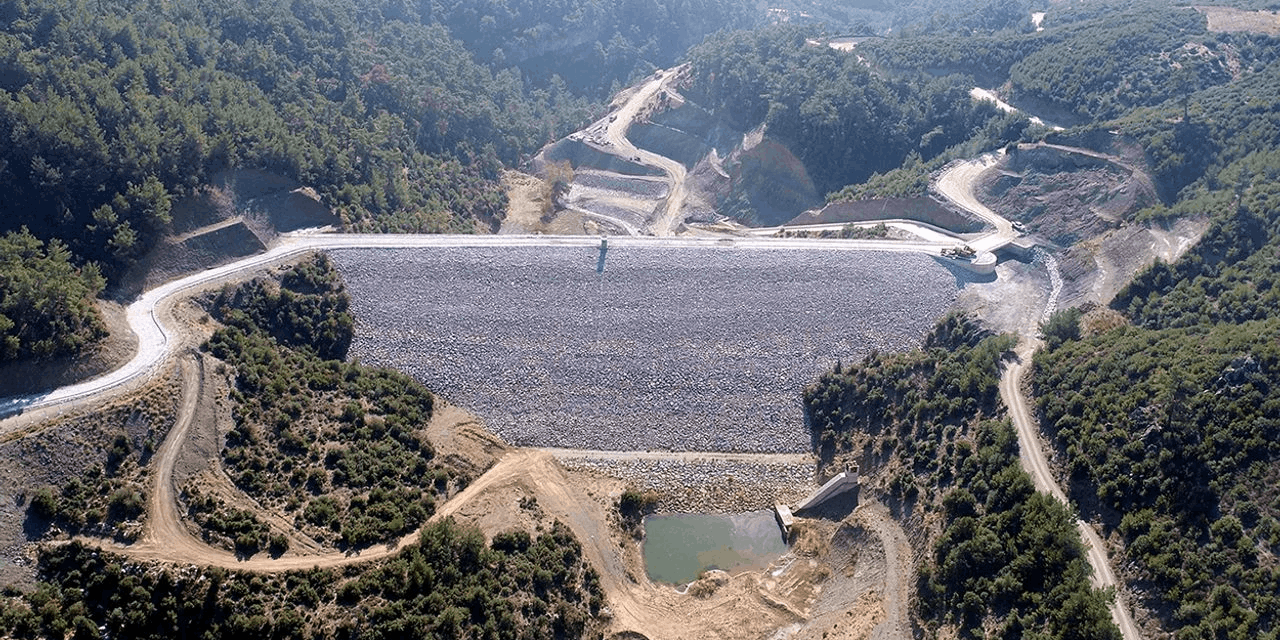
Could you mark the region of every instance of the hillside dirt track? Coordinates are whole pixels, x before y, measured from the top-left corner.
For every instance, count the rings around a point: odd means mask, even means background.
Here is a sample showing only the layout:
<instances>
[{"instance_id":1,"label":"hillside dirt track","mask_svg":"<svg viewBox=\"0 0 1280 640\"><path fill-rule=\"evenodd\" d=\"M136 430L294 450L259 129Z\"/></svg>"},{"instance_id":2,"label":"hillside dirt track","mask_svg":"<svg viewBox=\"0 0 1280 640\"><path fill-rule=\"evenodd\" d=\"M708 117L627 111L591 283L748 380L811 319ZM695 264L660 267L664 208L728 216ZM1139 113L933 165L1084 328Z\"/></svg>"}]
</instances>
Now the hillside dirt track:
<instances>
[{"instance_id":1,"label":"hillside dirt track","mask_svg":"<svg viewBox=\"0 0 1280 640\"><path fill-rule=\"evenodd\" d=\"M599 572L609 606L607 624L610 634L637 633L652 639L698 637L769 638L780 629L803 629L816 602L847 613L850 622L862 621L844 630L897 629L907 622L905 606L886 602L883 594L897 572L884 570L883 556L895 557L895 551L865 554L863 573L876 577L855 589L821 589L833 557L787 555L769 570L729 576L714 575L700 583L701 597L678 592L674 587L652 583L645 577L639 542L616 527L616 500L624 484L610 478L564 471L551 452L510 447L487 432L474 416L442 401L426 430L438 452L452 463L487 471L438 509L430 521L451 517L479 527L489 536L518 526L536 530L558 520L568 525L581 544L586 558ZM196 353L177 357L181 391L173 427L153 458L147 517L137 543L126 544L82 537L79 541L138 560L206 566L253 572L274 572L349 565L389 557L416 540L416 532L390 544L349 552L323 549L313 541L303 541L285 519L264 509L230 485L221 494L239 508L251 509L276 530L290 535L290 552L277 558L261 554L246 558L202 540L192 524L185 520L178 503L175 473L183 475L184 451L191 449L193 435L215 429L218 385L219 367ZM183 341L199 341L212 327L201 325L190 304L179 303L167 308L192 326L183 332ZM897 529L896 523L872 514L860 517L875 524L877 532ZM526 496L537 499L533 518L516 505ZM890 620L885 611L899 611L903 617ZM843 637L870 637L861 632ZM897 604L910 595L902 591Z\"/></svg>"}]
</instances>

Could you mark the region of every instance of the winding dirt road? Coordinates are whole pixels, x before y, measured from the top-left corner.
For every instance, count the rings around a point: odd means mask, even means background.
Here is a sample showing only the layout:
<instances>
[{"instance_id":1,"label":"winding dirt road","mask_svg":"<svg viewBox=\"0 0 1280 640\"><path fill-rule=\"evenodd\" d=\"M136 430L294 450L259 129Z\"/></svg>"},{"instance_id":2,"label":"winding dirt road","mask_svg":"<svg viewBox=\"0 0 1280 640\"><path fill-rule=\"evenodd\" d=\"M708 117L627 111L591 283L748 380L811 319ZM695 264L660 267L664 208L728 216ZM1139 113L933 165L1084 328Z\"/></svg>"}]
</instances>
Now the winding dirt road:
<instances>
[{"instance_id":1,"label":"winding dirt road","mask_svg":"<svg viewBox=\"0 0 1280 640\"><path fill-rule=\"evenodd\" d=\"M598 237L502 236L324 235L298 234L284 236L270 251L177 280L148 291L128 307L128 321L139 339L138 351L128 364L99 378L44 394L0 400L0 418L43 408L68 408L124 391L156 374L182 347L178 323L167 311L175 300L316 250L346 248L596 246ZM550 452L515 449L504 456L487 472L439 509L432 521L452 515L482 493L510 482L534 488L542 507L568 524L581 543L588 560L598 568L617 620L626 628L644 629L671 617L669 608L659 605L654 586L646 581L630 581L597 504L573 485ZM183 362L183 397L178 421L158 453L150 508L151 518L139 543L126 547L94 540L89 542L141 559L176 561L250 571L278 571L350 564L389 556L416 539L416 532L395 542L354 553L328 553L245 559L206 544L183 527L173 484L173 469L196 411L202 375L198 363ZM627 238L613 239L614 246L727 247L746 249L875 250L939 254L955 241L824 240L760 238ZM667 235L677 223L684 196L684 167L673 160L635 148L625 136L633 119L674 74L666 73L645 84L622 106L607 132L616 147L668 172L672 183L669 197L650 227L655 234ZM1020 351L1020 361L1006 368L1000 390L1017 426L1024 464L1039 489L1066 501L1045 462L1036 427L1019 386L1025 367L1039 343L1027 342ZM996 231L970 243L978 251L992 251L1017 236L1009 222L978 202L973 192L974 181L999 159L994 153L973 161L957 164L942 175L936 186L942 194L990 223ZM1078 522L1094 571L1094 584L1103 588L1117 585L1101 540L1087 524ZM1140 637L1125 607L1117 601L1111 611L1126 640ZM0 437L13 430L12 420L0 420Z\"/></svg>"},{"instance_id":2,"label":"winding dirt road","mask_svg":"<svg viewBox=\"0 0 1280 640\"><path fill-rule=\"evenodd\" d=\"M1017 352L1018 360L1006 367L1000 382L1001 397L1009 411L1018 435L1022 466L1032 477L1037 490L1047 493L1065 504L1069 504L1065 494L1056 482L1044 454L1038 427L1028 407L1028 401L1022 392L1021 383L1029 362L1042 343L1037 339L1024 340ZM941 177L937 184L938 190L952 201L995 225L997 232L970 244L978 251L991 250L989 243L1007 241L1016 233L1009 222L979 202L974 193L974 187L981 174L998 162L1001 154L988 154L977 159L956 164ZM1117 598L1111 607L1112 618L1126 640L1139 640L1141 636L1118 592L1119 585L1106 554L1106 548L1093 528L1081 520L1077 520L1077 527L1086 546L1090 564L1093 570L1092 583L1096 588L1117 588ZM1062 282L1050 255L1045 260L1053 287L1043 314L1028 319L1024 333L1034 336L1044 315L1055 309Z\"/></svg>"},{"instance_id":3,"label":"winding dirt road","mask_svg":"<svg viewBox=\"0 0 1280 640\"><path fill-rule=\"evenodd\" d=\"M679 638L685 621L678 604L690 602L668 589L662 589L647 580L630 580L602 506L569 478L550 452L525 449L510 449L493 467L440 507L428 522L435 522L456 514L488 492L518 486L536 496L538 507L567 525L581 544L586 561L596 568L609 602L613 628L641 632L652 639ZM185 359L181 362L183 389L178 420L157 453L149 509L150 516L140 541L129 546L83 537L79 541L137 559L221 567L234 570L263 573L340 566L376 560L396 554L402 546L416 542L420 529L391 544L372 547L356 553L329 552L271 558L262 556L245 559L223 549L214 548L190 533L183 525L172 474L197 409L203 375L199 360Z\"/></svg>"},{"instance_id":4,"label":"winding dirt road","mask_svg":"<svg viewBox=\"0 0 1280 640\"><path fill-rule=\"evenodd\" d=\"M173 483L173 469L191 423L199 392L199 364L183 362L184 389L179 420L157 453L157 462L149 506L149 518L141 539L130 546L91 538L79 538L82 542L138 559L212 566L251 572L277 572L318 567L332 567L370 561L393 555L404 545L416 542L419 531L415 531L390 544L378 545L356 552L332 552L274 558L258 556L246 559L226 550L215 548L193 535L183 526ZM601 580L608 581L625 574L617 560L602 550L608 547L608 532L581 507L588 502L583 497L572 495L575 489L549 454L533 450L512 450L488 471L439 508L427 522L435 522L455 514L479 495L503 484L520 482L535 489L540 505L565 521L579 538L593 566L604 568Z\"/></svg>"},{"instance_id":5,"label":"winding dirt road","mask_svg":"<svg viewBox=\"0 0 1280 640\"><path fill-rule=\"evenodd\" d=\"M1018 360L1007 367L1000 383L1001 396L1009 410L1018 434L1022 466L1032 477L1037 490L1050 495L1065 504L1070 504L1064 493L1053 477L1051 469L1044 455L1038 427L1028 407L1028 402L1021 390L1021 384L1031 358L1043 343L1036 341L1025 341L1018 351ZM1078 518L1076 524L1086 548L1089 562L1093 569L1091 581L1095 589L1117 588L1117 600L1111 607L1112 618L1126 640L1140 640L1141 635L1118 591L1119 584L1112 569L1102 540L1092 526Z\"/></svg>"},{"instance_id":6,"label":"winding dirt road","mask_svg":"<svg viewBox=\"0 0 1280 640\"><path fill-rule=\"evenodd\" d=\"M655 96L677 78L681 68L658 72L653 79L633 92L625 104L611 115L606 134L613 148L606 152L623 157L638 158L641 163L656 167L668 175L670 186L668 195L647 226L648 230L657 236L669 236L681 221L680 215L686 196L685 180L687 172L683 164L661 155L635 147L628 137L629 130L641 111L651 104Z\"/></svg>"},{"instance_id":7,"label":"winding dirt road","mask_svg":"<svg viewBox=\"0 0 1280 640\"><path fill-rule=\"evenodd\" d=\"M994 227L994 232L969 243L969 246L979 253L992 252L1006 245L1020 234L1013 229L1012 223L981 203L975 195L975 187L980 176L998 163L1004 154L1004 150L986 154L975 159L954 163L940 175L935 183L935 188L945 197Z\"/></svg>"}]
</instances>

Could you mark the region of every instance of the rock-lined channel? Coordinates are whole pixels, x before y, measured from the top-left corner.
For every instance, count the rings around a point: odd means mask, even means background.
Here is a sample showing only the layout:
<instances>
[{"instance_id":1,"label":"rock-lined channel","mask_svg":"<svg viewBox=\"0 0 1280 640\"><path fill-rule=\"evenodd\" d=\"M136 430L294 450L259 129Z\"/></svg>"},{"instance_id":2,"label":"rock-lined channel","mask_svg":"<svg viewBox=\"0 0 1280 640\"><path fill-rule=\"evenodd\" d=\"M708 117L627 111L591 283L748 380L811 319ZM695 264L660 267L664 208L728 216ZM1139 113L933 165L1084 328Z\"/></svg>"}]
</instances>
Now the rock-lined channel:
<instances>
[{"instance_id":1,"label":"rock-lined channel","mask_svg":"<svg viewBox=\"0 0 1280 640\"><path fill-rule=\"evenodd\" d=\"M811 448L800 405L800 389L837 360L856 361L872 352L914 348L957 295L957 278L932 258L914 254L826 250L774 250L719 248L610 248L604 274L596 274L597 250L577 247L542 248L348 249L330 251L352 294L358 332L350 354L366 363L405 370L450 400L481 415L492 430L516 445L614 450L802 452Z\"/></svg>"}]
</instances>

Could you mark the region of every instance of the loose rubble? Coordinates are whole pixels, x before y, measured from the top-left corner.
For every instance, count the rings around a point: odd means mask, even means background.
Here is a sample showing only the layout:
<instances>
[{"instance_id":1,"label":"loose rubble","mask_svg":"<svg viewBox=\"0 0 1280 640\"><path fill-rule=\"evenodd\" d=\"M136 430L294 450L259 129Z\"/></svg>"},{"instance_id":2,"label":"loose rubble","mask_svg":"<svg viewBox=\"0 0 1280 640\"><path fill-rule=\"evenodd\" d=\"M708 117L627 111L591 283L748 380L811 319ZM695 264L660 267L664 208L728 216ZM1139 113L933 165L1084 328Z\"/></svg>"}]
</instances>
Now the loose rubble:
<instances>
[{"instance_id":1,"label":"loose rubble","mask_svg":"<svg viewBox=\"0 0 1280 640\"><path fill-rule=\"evenodd\" d=\"M596 273L598 251L574 247L532 248L348 249L331 251L352 296L358 331L350 355L364 362L404 370L450 400L481 415L491 429L513 444L622 451L658 449L675 451L806 452L812 447L800 404L800 389L837 361L856 362L873 350L896 351L914 347L957 296L956 278L930 257L912 254L815 250L755 250L724 248L609 248L604 273Z\"/></svg>"},{"instance_id":2,"label":"loose rubble","mask_svg":"<svg viewBox=\"0 0 1280 640\"><path fill-rule=\"evenodd\" d=\"M739 513L772 508L775 503L795 504L815 489L814 464L757 463L729 461L627 460L578 458L560 460L570 470L592 472L623 480L641 490L653 490L660 498L655 510L666 513Z\"/></svg>"}]
</instances>

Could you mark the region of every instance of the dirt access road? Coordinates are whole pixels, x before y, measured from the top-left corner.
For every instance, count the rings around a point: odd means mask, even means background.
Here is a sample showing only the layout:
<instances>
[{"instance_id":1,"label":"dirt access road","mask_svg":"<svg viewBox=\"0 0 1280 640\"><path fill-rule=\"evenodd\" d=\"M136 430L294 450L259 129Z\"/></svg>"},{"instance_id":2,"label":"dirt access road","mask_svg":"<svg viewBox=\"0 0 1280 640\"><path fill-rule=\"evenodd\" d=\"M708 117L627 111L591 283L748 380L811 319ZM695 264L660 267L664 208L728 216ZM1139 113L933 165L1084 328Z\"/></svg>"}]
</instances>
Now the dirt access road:
<instances>
[{"instance_id":1,"label":"dirt access road","mask_svg":"<svg viewBox=\"0 0 1280 640\"><path fill-rule=\"evenodd\" d=\"M1027 399L1022 391L1022 381L1032 357L1042 344L1039 340L1024 341L1018 352L1018 360L1007 367L1000 382L1001 396L1009 410L1018 434L1022 466L1032 477L1037 490L1049 494L1065 504L1070 504L1055 480L1042 448L1038 426L1029 409ZM1093 568L1092 583L1095 588L1102 589L1119 586L1102 540L1092 526L1077 518L1077 526L1087 551L1089 562ZM1126 640L1139 640L1142 636L1117 590L1117 600L1111 607L1112 618Z\"/></svg>"},{"instance_id":2,"label":"dirt access road","mask_svg":"<svg viewBox=\"0 0 1280 640\"><path fill-rule=\"evenodd\" d=\"M687 172L682 164L664 156L635 147L628 138L628 132L637 117L651 106L656 96L677 79L685 67L679 67L672 69L658 71L652 79L635 90L621 107L611 115L606 134L611 145L607 152L628 159L638 158L641 163L658 168L668 175L669 183L669 194L645 229L657 236L671 235L680 222L680 214L687 194L685 183Z\"/></svg>"},{"instance_id":3,"label":"dirt access road","mask_svg":"<svg viewBox=\"0 0 1280 640\"><path fill-rule=\"evenodd\" d=\"M641 633L652 640L688 637L724 637L726 630L741 630L744 637L765 637L777 629L802 622L806 614L799 608L813 599L812 589L795 587L806 584L813 576L798 569L782 589L757 574L736 575L711 598L692 598L634 576L640 570L620 546L609 523L608 504L592 497L584 482L569 476L548 451L509 449L492 468L439 508L429 522L463 514L468 507L491 508L494 495L507 499L520 494L536 497L538 508L569 526L580 543L586 560L597 569L609 602L611 631ZM181 365L183 389L177 422L157 453L149 509L150 516L138 543L127 545L80 537L79 541L142 561L176 562L254 572L276 572L368 562L396 554L403 545L415 543L418 531L390 544L377 546L354 553L333 552L243 559L230 552L208 545L185 528L178 508L173 473L200 404L204 372L198 359L183 359ZM458 420L456 413L443 419Z\"/></svg>"},{"instance_id":4,"label":"dirt access road","mask_svg":"<svg viewBox=\"0 0 1280 640\"><path fill-rule=\"evenodd\" d=\"M179 511L173 476L175 466L194 419L203 381L202 365L190 359L181 362L183 387L178 419L156 455L156 465L148 511L150 515L138 543L126 545L89 538L79 538L83 542L137 559L212 566L251 572L276 572L319 567L332 567L374 560L396 554L402 545L415 543L419 532L413 532L390 544L376 546L357 552L333 552L304 555L242 558L231 552L211 546L191 533L184 525ZM602 543L607 548L609 538L607 529L586 515L584 508L575 508L572 484L549 454L532 450L512 450L487 472L439 508L429 521L435 522L454 514L480 494L505 483L522 482L535 489L540 503L564 519L579 537L594 566L602 568L602 579L607 581L625 573L602 552Z\"/></svg>"},{"instance_id":5,"label":"dirt access road","mask_svg":"<svg viewBox=\"0 0 1280 640\"><path fill-rule=\"evenodd\" d=\"M1011 222L993 211L976 199L975 190L979 177L997 164L1004 157L1004 150L983 155L978 158L954 163L940 175L934 186L944 197L978 217L995 228L994 232L970 242L969 246L979 253L990 253L1006 245L1020 235L1013 227Z\"/></svg>"},{"instance_id":6,"label":"dirt access road","mask_svg":"<svg viewBox=\"0 0 1280 640\"><path fill-rule=\"evenodd\" d=\"M1006 367L1000 383L1001 397L1009 410L1018 434L1022 466L1031 475L1038 490L1048 494L1069 505L1064 493L1057 484L1045 457L1038 427L1028 408L1028 401L1022 390L1022 382L1028 363L1042 343L1037 339L1024 339L1016 362ZM996 164L1004 153L1000 152L985 155L977 159L956 164L942 175L937 184L938 190L952 201L995 225L997 232L970 244L976 251L991 250L992 243L1010 240L1016 233L1009 222L980 203L974 195L974 188L981 175ZM1087 523L1077 519L1077 525L1088 552L1088 558L1093 570L1092 584L1098 588L1119 587L1100 537ZM1139 640L1141 636L1124 603L1118 597L1111 607L1112 617L1126 640ZM1055 285L1043 312L1027 318L1024 334L1035 335L1044 315L1056 308L1056 297L1061 288L1054 264L1047 257L1046 262Z\"/></svg>"}]
</instances>

